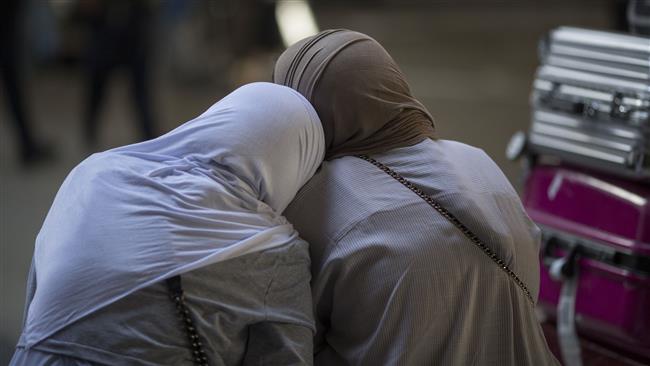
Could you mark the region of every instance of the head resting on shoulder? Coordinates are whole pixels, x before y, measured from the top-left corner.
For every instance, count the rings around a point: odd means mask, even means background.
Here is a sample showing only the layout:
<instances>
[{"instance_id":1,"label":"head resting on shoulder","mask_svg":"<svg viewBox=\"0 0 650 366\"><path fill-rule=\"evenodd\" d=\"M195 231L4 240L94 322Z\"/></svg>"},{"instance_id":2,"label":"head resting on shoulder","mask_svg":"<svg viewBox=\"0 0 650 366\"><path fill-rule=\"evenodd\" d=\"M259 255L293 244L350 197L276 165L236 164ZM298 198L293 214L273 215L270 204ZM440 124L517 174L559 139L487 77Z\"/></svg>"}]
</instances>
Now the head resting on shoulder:
<instances>
[{"instance_id":1,"label":"head resting on shoulder","mask_svg":"<svg viewBox=\"0 0 650 366\"><path fill-rule=\"evenodd\" d=\"M377 41L362 33L342 29L328 30L302 40L289 47L279 58L274 68L273 81L278 84L288 86L298 91L310 101L319 115L325 134L326 160L348 155L380 153L395 148L413 145L425 139L436 137L433 118L424 106L412 96L409 86L403 74L393 59Z\"/></svg>"}]
</instances>

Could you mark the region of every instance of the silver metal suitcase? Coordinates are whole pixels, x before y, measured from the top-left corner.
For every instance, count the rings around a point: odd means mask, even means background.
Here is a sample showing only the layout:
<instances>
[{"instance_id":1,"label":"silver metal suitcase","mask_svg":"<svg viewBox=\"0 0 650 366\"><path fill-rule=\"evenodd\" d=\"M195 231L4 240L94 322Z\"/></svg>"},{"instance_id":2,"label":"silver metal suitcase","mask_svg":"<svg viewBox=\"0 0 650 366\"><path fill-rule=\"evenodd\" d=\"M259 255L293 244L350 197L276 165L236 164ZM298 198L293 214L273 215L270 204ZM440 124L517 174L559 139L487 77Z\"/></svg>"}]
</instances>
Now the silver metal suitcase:
<instances>
[{"instance_id":1,"label":"silver metal suitcase","mask_svg":"<svg viewBox=\"0 0 650 366\"><path fill-rule=\"evenodd\" d=\"M548 155L575 164L582 165L635 179L650 180L650 38L569 27L561 27L551 31L540 47L540 58L542 63L537 71L531 96L532 122L527 138L528 151L534 155Z\"/></svg>"}]
</instances>

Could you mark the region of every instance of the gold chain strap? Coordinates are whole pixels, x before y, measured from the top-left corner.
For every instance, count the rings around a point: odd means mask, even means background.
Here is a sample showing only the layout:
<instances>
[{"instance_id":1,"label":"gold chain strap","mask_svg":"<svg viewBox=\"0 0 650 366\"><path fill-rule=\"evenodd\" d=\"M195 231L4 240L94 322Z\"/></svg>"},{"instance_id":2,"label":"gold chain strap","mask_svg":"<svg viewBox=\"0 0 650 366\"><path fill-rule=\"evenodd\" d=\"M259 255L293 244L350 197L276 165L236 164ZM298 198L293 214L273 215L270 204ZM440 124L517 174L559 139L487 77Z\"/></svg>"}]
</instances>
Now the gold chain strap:
<instances>
[{"instance_id":1,"label":"gold chain strap","mask_svg":"<svg viewBox=\"0 0 650 366\"><path fill-rule=\"evenodd\" d=\"M358 157L374 165L389 175L403 185L412 191L426 202L461 231L468 239L494 262L520 287L530 302L534 304L533 297L525 284L506 264L503 260L476 235L458 219L445 208L436 202L408 180L387 166L376 160L366 155L358 155Z\"/></svg>"}]
</instances>

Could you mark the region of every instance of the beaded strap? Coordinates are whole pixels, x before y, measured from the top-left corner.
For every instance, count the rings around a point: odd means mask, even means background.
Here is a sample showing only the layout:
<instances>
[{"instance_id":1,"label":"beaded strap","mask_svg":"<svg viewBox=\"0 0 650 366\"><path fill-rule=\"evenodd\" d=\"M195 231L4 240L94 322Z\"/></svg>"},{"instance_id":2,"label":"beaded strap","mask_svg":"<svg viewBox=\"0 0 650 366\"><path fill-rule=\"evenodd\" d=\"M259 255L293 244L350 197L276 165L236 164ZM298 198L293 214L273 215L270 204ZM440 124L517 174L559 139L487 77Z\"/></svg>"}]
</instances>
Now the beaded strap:
<instances>
[{"instance_id":1,"label":"beaded strap","mask_svg":"<svg viewBox=\"0 0 650 366\"><path fill-rule=\"evenodd\" d=\"M358 157L374 165L389 175L403 185L415 193L455 226L477 247L502 269L522 290L530 302L534 304L533 297L525 284L491 248L487 246L484 242L451 213L446 209L405 178L382 163L366 155L358 155Z\"/></svg>"},{"instance_id":2,"label":"beaded strap","mask_svg":"<svg viewBox=\"0 0 650 366\"><path fill-rule=\"evenodd\" d=\"M208 366L208 362L206 354L202 347L202 343L199 338L199 335L191 317L188 307L185 303L185 299L182 288L180 276L175 276L166 280L170 297L175 304L177 313L182 321L191 347L193 361L196 366Z\"/></svg>"}]
</instances>

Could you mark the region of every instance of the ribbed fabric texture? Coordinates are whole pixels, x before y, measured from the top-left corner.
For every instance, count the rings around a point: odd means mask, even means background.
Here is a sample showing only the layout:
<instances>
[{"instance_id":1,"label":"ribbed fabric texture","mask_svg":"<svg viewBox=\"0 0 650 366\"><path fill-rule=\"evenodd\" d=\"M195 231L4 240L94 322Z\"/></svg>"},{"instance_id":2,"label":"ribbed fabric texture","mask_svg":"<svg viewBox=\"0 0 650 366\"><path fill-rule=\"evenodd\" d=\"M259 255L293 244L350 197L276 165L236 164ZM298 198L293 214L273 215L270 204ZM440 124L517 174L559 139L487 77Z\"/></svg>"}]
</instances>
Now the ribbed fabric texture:
<instances>
[{"instance_id":1,"label":"ribbed fabric texture","mask_svg":"<svg viewBox=\"0 0 650 366\"><path fill-rule=\"evenodd\" d=\"M242 256L191 271L181 276L187 305L202 342L211 366L290 365L312 365L312 338L314 330L309 289L309 263L308 244L301 239L288 245ZM193 366L191 349L184 326L176 311L165 283L160 282L132 294L65 328L32 348L26 349L21 339L10 366L40 366L63 365L77 366L98 365L159 366Z\"/></svg>"},{"instance_id":2,"label":"ribbed fabric texture","mask_svg":"<svg viewBox=\"0 0 650 366\"><path fill-rule=\"evenodd\" d=\"M511 278L423 200L389 176L369 163L355 157L344 157L323 164L321 169L301 191L285 213L304 239L310 243L312 262L312 287L317 327L315 365L558 365L550 352L534 313L534 307ZM372 156L410 180L441 203L497 252L526 284L536 300L539 288L539 231L526 215L517 194L494 162L480 150L457 142L427 140L416 145Z\"/></svg>"}]
</instances>

